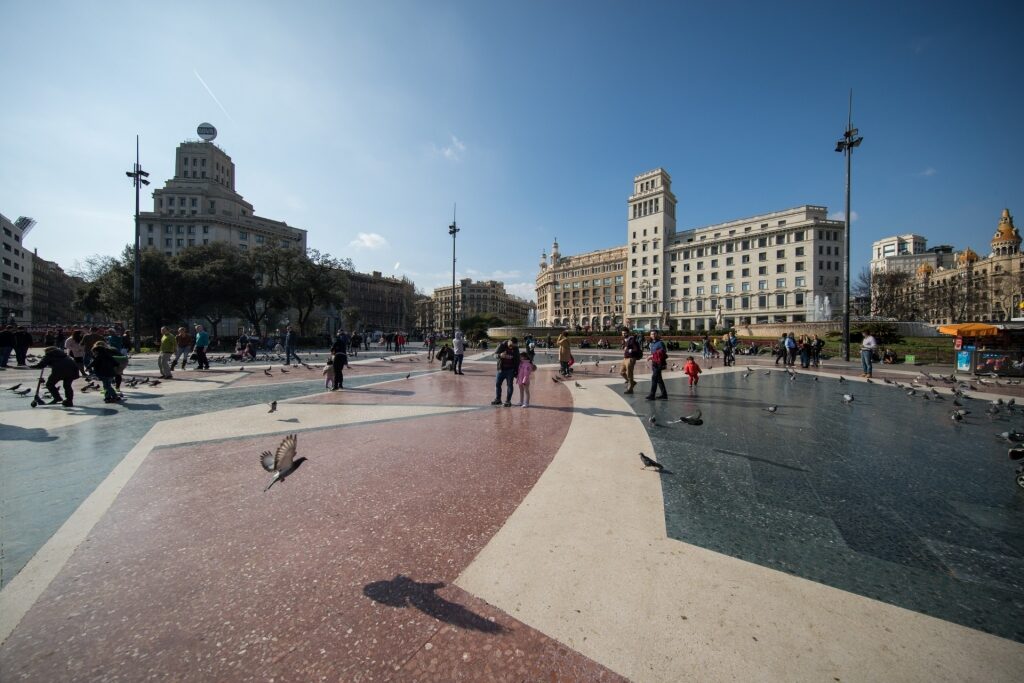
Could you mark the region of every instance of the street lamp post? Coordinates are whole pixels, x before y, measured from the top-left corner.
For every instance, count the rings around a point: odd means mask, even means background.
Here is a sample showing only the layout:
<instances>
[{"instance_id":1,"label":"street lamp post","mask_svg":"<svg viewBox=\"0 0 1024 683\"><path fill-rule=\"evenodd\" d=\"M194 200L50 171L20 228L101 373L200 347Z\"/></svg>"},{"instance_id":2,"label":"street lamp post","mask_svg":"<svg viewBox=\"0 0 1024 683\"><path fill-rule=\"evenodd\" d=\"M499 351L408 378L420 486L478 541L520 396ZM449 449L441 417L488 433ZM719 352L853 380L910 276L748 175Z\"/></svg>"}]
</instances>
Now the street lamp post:
<instances>
[{"instance_id":1,"label":"street lamp post","mask_svg":"<svg viewBox=\"0 0 1024 683\"><path fill-rule=\"evenodd\" d=\"M846 161L845 202L845 250L843 264L845 287L845 294L843 302L843 352L844 360L848 362L850 358L850 255L851 191L851 166L853 149L860 145L864 138L858 136L858 129L852 127L852 90L851 88L848 122L843 138L838 141L834 151L844 153Z\"/></svg>"},{"instance_id":2,"label":"street lamp post","mask_svg":"<svg viewBox=\"0 0 1024 683\"><path fill-rule=\"evenodd\" d=\"M452 339L454 339L457 329L455 301L456 293L455 287L456 269L456 236L459 231L455 218L455 210L453 207L453 221L449 227L449 233L452 237L453 241L452 270L451 316L452 330Z\"/></svg>"},{"instance_id":3,"label":"street lamp post","mask_svg":"<svg viewBox=\"0 0 1024 683\"><path fill-rule=\"evenodd\" d=\"M139 159L139 136L136 135L136 161L132 171L125 172L127 176L132 178L135 191L135 203L134 226L135 230L134 251L133 313L133 330L134 352L140 353L140 285L141 275L140 252L140 225L139 221L140 207L140 189L142 185L150 185L146 178L150 175L142 169Z\"/></svg>"}]
</instances>

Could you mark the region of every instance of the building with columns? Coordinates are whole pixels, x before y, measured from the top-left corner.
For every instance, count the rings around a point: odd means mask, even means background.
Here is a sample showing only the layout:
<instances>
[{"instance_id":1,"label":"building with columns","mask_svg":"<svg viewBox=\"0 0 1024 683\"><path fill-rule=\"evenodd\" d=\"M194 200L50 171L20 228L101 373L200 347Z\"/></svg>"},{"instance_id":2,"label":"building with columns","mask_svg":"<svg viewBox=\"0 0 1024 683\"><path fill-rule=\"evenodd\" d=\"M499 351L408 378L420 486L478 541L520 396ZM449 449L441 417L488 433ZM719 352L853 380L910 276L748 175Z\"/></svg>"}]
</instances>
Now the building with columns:
<instances>
[{"instance_id":1,"label":"building with columns","mask_svg":"<svg viewBox=\"0 0 1024 683\"><path fill-rule=\"evenodd\" d=\"M450 286L440 287L434 290L429 302L421 301L416 303L416 319L421 332L448 331L452 328L452 310L454 305L456 323L466 318L483 314L494 315L509 325L521 325L526 324L534 307L534 303L505 292L504 283L496 281L485 281L475 282L468 278L458 281L454 289Z\"/></svg>"},{"instance_id":2,"label":"building with columns","mask_svg":"<svg viewBox=\"0 0 1024 683\"><path fill-rule=\"evenodd\" d=\"M540 263L540 271L536 279L537 307L537 324L541 326L609 330L624 323L626 247L622 246L571 256L561 256L557 239L553 243L550 258L542 252Z\"/></svg>"},{"instance_id":3,"label":"building with columns","mask_svg":"<svg viewBox=\"0 0 1024 683\"><path fill-rule=\"evenodd\" d=\"M797 322L822 318L827 310L840 311L845 289L843 268L844 222L828 219L825 206L806 205L701 227L679 230L676 221L677 198L672 191L670 174L659 168L635 176L627 204L627 245L573 257L559 257L549 265L544 258L537 278L538 318L541 325L560 326L577 310L571 295L566 306L565 288L552 286L565 276L565 269L555 270L555 264L588 257L604 266L617 262L622 248L623 323L635 329L657 329L698 332L751 324ZM594 274L575 268L581 280L590 277L591 311L593 307ZM579 316L594 319L594 313L583 314L584 285L580 284ZM571 291L577 288L570 275ZM612 325L619 324L612 311Z\"/></svg>"},{"instance_id":4,"label":"building with columns","mask_svg":"<svg viewBox=\"0 0 1024 683\"><path fill-rule=\"evenodd\" d=\"M141 247L160 250L171 257L185 248L217 241L226 242L244 250L265 245L295 247L306 253L307 231L287 225L285 222L257 216L252 205L235 191L235 165L225 151L211 141L184 141L176 149L174 177L166 181L164 187L153 191L153 211L139 213Z\"/></svg>"}]
</instances>

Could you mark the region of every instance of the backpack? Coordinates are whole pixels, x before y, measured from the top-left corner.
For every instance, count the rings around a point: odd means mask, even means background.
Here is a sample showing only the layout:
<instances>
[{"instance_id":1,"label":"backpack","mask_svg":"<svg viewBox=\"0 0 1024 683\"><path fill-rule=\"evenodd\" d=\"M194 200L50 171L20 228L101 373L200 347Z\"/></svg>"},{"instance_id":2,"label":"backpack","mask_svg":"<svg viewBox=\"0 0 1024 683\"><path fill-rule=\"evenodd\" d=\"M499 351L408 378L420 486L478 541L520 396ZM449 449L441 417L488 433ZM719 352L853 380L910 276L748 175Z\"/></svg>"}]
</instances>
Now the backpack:
<instances>
[{"instance_id":1,"label":"backpack","mask_svg":"<svg viewBox=\"0 0 1024 683\"><path fill-rule=\"evenodd\" d=\"M643 350L642 346L636 338L635 336L631 337L632 345L630 352L630 357L638 360L643 358Z\"/></svg>"}]
</instances>

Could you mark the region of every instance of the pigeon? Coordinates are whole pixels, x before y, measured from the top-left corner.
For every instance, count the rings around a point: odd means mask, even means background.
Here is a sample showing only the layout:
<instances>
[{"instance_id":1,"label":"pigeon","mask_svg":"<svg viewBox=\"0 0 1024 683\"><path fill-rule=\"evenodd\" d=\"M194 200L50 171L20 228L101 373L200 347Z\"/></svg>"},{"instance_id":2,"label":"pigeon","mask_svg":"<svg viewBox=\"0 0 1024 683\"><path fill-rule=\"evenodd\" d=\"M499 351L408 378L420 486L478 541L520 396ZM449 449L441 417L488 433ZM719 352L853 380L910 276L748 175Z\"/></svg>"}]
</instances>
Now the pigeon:
<instances>
[{"instance_id":1,"label":"pigeon","mask_svg":"<svg viewBox=\"0 0 1024 683\"><path fill-rule=\"evenodd\" d=\"M872 379L870 378L866 378L865 382L873 384L874 383Z\"/></svg>"},{"instance_id":2,"label":"pigeon","mask_svg":"<svg viewBox=\"0 0 1024 683\"><path fill-rule=\"evenodd\" d=\"M21 396L25 396L32 392L31 388L26 388L26 389L19 391L15 391L16 394Z\"/></svg>"},{"instance_id":3,"label":"pigeon","mask_svg":"<svg viewBox=\"0 0 1024 683\"><path fill-rule=\"evenodd\" d=\"M583 387L578 381L574 381L575 386L578 388L583 388Z\"/></svg>"},{"instance_id":4,"label":"pigeon","mask_svg":"<svg viewBox=\"0 0 1024 683\"><path fill-rule=\"evenodd\" d=\"M290 371L283 367L281 369L280 367L280 372L284 374L288 373Z\"/></svg>"},{"instance_id":5,"label":"pigeon","mask_svg":"<svg viewBox=\"0 0 1024 683\"><path fill-rule=\"evenodd\" d=\"M842 383L847 381L841 374L838 379L839 382Z\"/></svg>"},{"instance_id":6,"label":"pigeon","mask_svg":"<svg viewBox=\"0 0 1024 683\"><path fill-rule=\"evenodd\" d=\"M411 375L411 373L408 373L405 377L406 380L410 379Z\"/></svg>"},{"instance_id":7,"label":"pigeon","mask_svg":"<svg viewBox=\"0 0 1024 683\"><path fill-rule=\"evenodd\" d=\"M954 406L961 407L963 404L956 398L954 398L953 403Z\"/></svg>"},{"instance_id":8,"label":"pigeon","mask_svg":"<svg viewBox=\"0 0 1024 683\"><path fill-rule=\"evenodd\" d=\"M771 372L770 370L766 370L764 373L765 376L767 376L771 374Z\"/></svg>"},{"instance_id":9,"label":"pigeon","mask_svg":"<svg viewBox=\"0 0 1024 683\"><path fill-rule=\"evenodd\" d=\"M644 453L640 452L639 455L644 469L651 467L660 472L664 469L661 464L645 455Z\"/></svg>"},{"instance_id":10,"label":"pigeon","mask_svg":"<svg viewBox=\"0 0 1024 683\"><path fill-rule=\"evenodd\" d=\"M749 372L744 372L741 376L742 379L747 379L751 373L748 371Z\"/></svg>"},{"instance_id":11,"label":"pigeon","mask_svg":"<svg viewBox=\"0 0 1024 683\"><path fill-rule=\"evenodd\" d=\"M916 395L917 391L914 389L907 389L906 391L906 395L911 397Z\"/></svg>"},{"instance_id":12,"label":"pigeon","mask_svg":"<svg viewBox=\"0 0 1024 683\"><path fill-rule=\"evenodd\" d=\"M854 396L850 394L843 394L842 401L847 404L854 402Z\"/></svg>"},{"instance_id":13,"label":"pigeon","mask_svg":"<svg viewBox=\"0 0 1024 683\"><path fill-rule=\"evenodd\" d=\"M886 384L893 384L893 381L887 378L883 378L883 382Z\"/></svg>"},{"instance_id":14,"label":"pigeon","mask_svg":"<svg viewBox=\"0 0 1024 683\"><path fill-rule=\"evenodd\" d=\"M1014 430L996 434L996 436L1009 442L1014 443L1024 442L1024 433L1019 432Z\"/></svg>"},{"instance_id":15,"label":"pigeon","mask_svg":"<svg viewBox=\"0 0 1024 683\"><path fill-rule=\"evenodd\" d=\"M155 387L159 386L161 383L161 381L159 380L152 380L154 381L150 382L150 386Z\"/></svg>"},{"instance_id":16,"label":"pigeon","mask_svg":"<svg viewBox=\"0 0 1024 683\"><path fill-rule=\"evenodd\" d=\"M271 376L272 375L270 366L268 368L264 370L264 374L267 376Z\"/></svg>"},{"instance_id":17,"label":"pigeon","mask_svg":"<svg viewBox=\"0 0 1024 683\"><path fill-rule=\"evenodd\" d=\"M656 416L652 414L648 418L648 424L653 427L657 426L657 421Z\"/></svg>"},{"instance_id":18,"label":"pigeon","mask_svg":"<svg viewBox=\"0 0 1024 683\"><path fill-rule=\"evenodd\" d=\"M557 377L552 376L552 381L557 384L559 381Z\"/></svg>"},{"instance_id":19,"label":"pigeon","mask_svg":"<svg viewBox=\"0 0 1024 683\"><path fill-rule=\"evenodd\" d=\"M275 483L279 480L283 481L305 458L295 459L297 443L297 434L292 434L285 437L274 453L265 450L261 455L261 465L268 472L274 473L272 480L263 491L266 492Z\"/></svg>"},{"instance_id":20,"label":"pigeon","mask_svg":"<svg viewBox=\"0 0 1024 683\"><path fill-rule=\"evenodd\" d=\"M816 382L819 381L819 377L818 376L814 376L812 380Z\"/></svg>"},{"instance_id":21,"label":"pigeon","mask_svg":"<svg viewBox=\"0 0 1024 683\"><path fill-rule=\"evenodd\" d=\"M963 411L954 411L950 416L953 421L958 422L962 421L964 418Z\"/></svg>"},{"instance_id":22,"label":"pigeon","mask_svg":"<svg viewBox=\"0 0 1024 683\"><path fill-rule=\"evenodd\" d=\"M19 383L7 389L10 391L15 391L19 389L22 385L22 383Z\"/></svg>"},{"instance_id":23,"label":"pigeon","mask_svg":"<svg viewBox=\"0 0 1024 683\"><path fill-rule=\"evenodd\" d=\"M696 412L690 415L680 417L678 420L674 420L669 422L671 424L682 422L688 424L696 426L703 424L701 411L698 409Z\"/></svg>"},{"instance_id":24,"label":"pigeon","mask_svg":"<svg viewBox=\"0 0 1024 683\"><path fill-rule=\"evenodd\" d=\"M768 412L773 414L777 412L778 408L778 406L777 405L773 405L762 409Z\"/></svg>"},{"instance_id":25,"label":"pigeon","mask_svg":"<svg viewBox=\"0 0 1024 683\"><path fill-rule=\"evenodd\" d=\"M276 412L277 408L277 401L275 400L270 403L270 409L267 413L272 413Z\"/></svg>"}]
</instances>

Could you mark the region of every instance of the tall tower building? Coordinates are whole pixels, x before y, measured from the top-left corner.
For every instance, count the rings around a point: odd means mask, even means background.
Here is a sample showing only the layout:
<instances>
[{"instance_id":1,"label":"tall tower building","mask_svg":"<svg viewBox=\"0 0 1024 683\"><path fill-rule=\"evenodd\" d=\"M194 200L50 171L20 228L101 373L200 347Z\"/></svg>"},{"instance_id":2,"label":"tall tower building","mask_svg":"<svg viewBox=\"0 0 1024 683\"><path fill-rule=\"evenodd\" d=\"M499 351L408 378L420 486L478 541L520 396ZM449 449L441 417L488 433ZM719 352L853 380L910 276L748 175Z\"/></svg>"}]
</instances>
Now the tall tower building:
<instances>
[{"instance_id":1,"label":"tall tower building","mask_svg":"<svg viewBox=\"0 0 1024 683\"><path fill-rule=\"evenodd\" d=\"M634 190L628 201L628 262L626 284L628 306L626 316L631 327L657 328L666 324L664 246L676 233L676 198L671 189L671 178L664 169L658 168L634 177Z\"/></svg>"}]
</instances>

